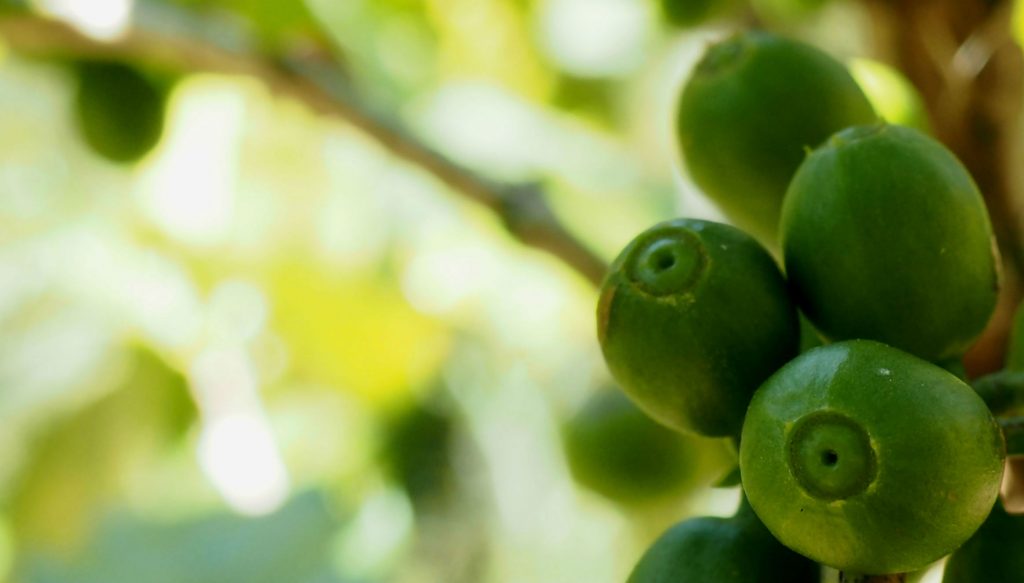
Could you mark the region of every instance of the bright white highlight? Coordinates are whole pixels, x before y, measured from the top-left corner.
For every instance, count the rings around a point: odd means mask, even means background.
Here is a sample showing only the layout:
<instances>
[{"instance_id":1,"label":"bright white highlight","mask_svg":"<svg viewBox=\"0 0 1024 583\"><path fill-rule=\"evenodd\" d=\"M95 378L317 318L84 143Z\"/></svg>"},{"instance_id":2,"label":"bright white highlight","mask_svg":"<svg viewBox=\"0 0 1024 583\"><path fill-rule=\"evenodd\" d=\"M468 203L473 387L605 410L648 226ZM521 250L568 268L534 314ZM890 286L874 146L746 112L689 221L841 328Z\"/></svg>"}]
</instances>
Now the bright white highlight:
<instances>
[{"instance_id":1,"label":"bright white highlight","mask_svg":"<svg viewBox=\"0 0 1024 583\"><path fill-rule=\"evenodd\" d=\"M199 80L187 86L172 110L173 114L167 125L170 131L164 146L164 153L146 178L143 195L143 208L150 219L171 236L186 243L198 246L210 246L223 242L229 235L233 223L238 175L238 162L245 107L243 96L229 86Z\"/></svg>"},{"instance_id":2,"label":"bright white highlight","mask_svg":"<svg viewBox=\"0 0 1024 583\"><path fill-rule=\"evenodd\" d=\"M203 471L228 504L237 512L248 515L263 515L277 510L289 495L289 477L267 420L260 407L252 367L244 353L237 349L209 350L201 355L193 365L191 373L192 386L204 420L198 448L198 460Z\"/></svg>"},{"instance_id":3,"label":"bright white highlight","mask_svg":"<svg viewBox=\"0 0 1024 583\"><path fill-rule=\"evenodd\" d=\"M134 0L41 0L37 3L42 11L71 25L87 36L100 40L114 40L124 35L130 27L134 5Z\"/></svg>"},{"instance_id":4,"label":"bright white highlight","mask_svg":"<svg viewBox=\"0 0 1024 583\"><path fill-rule=\"evenodd\" d=\"M288 492L289 482L286 470L278 454L275 443L265 419L255 414L240 414L213 419L205 424L200 440L198 453L200 465L210 480L233 509L246 515L262 515L276 510L285 500Z\"/></svg>"},{"instance_id":5,"label":"bright white highlight","mask_svg":"<svg viewBox=\"0 0 1024 583\"><path fill-rule=\"evenodd\" d=\"M649 3L630 0L547 0L540 11L541 19L542 40L550 55L567 71L584 76L612 76L627 73L642 62L644 49L651 27L651 12Z\"/></svg>"}]
</instances>

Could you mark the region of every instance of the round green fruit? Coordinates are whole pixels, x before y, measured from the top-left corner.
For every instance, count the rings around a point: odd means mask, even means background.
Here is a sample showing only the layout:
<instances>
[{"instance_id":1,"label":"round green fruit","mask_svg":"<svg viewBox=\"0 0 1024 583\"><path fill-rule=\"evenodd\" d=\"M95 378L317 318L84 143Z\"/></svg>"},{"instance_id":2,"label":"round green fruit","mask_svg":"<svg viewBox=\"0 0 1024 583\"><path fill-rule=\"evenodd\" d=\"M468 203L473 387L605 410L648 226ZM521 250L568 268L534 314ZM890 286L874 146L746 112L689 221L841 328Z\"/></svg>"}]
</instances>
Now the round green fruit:
<instances>
[{"instance_id":1,"label":"round green fruit","mask_svg":"<svg viewBox=\"0 0 1024 583\"><path fill-rule=\"evenodd\" d=\"M917 570L951 552L969 538L985 520L998 494L1005 456L1002 432L986 406L969 386L937 366L875 341L855 340L825 346L803 354L772 376L755 394L745 419L740 446L740 465L744 488L756 513L783 545L833 568L860 573L883 574Z\"/></svg>"},{"instance_id":2,"label":"round green fruit","mask_svg":"<svg viewBox=\"0 0 1024 583\"><path fill-rule=\"evenodd\" d=\"M680 219L659 224L633 239L614 262L603 284L598 309L598 335L609 370L626 392L649 416L668 426L709 436L737 436L749 399L761 382L796 354L799 338L798 320L781 273L771 256L751 237L731 226L700 220Z\"/></svg>"},{"instance_id":3,"label":"round green fruit","mask_svg":"<svg viewBox=\"0 0 1024 583\"><path fill-rule=\"evenodd\" d=\"M997 502L990 515L974 536L954 553L946 563L943 579L943 583L1024 583L1024 555L1021 551L1024 547L1024 515L1011 515L1007 513L1001 502Z\"/></svg>"},{"instance_id":4,"label":"round green fruit","mask_svg":"<svg viewBox=\"0 0 1024 583\"><path fill-rule=\"evenodd\" d=\"M654 422L641 411L618 389L610 387L593 395L563 429L563 442L572 475L579 484L616 502L631 505L646 503L680 493L691 482L698 459L697 445L689 438Z\"/></svg>"},{"instance_id":5,"label":"round green fruit","mask_svg":"<svg viewBox=\"0 0 1024 583\"><path fill-rule=\"evenodd\" d=\"M684 521L667 530L644 555L634 569L627 583L816 583L819 579L819 567L813 562L789 550L778 542L744 503L736 516L727 519L704 517Z\"/></svg>"},{"instance_id":6,"label":"round green fruit","mask_svg":"<svg viewBox=\"0 0 1024 583\"><path fill-rule=\"evenodd\" d=\"M968 173L951 152L930 137L908 127L880 124L849 128L838 133L808 157L797 172L787 194L781 226L781 235L787 276L804 313L824 335L832 339L864 338L878 340L936 363L961 356L983 330L996 304L999 284L997 251L984 201Z\"/></svg>"},{"instance_id":7,"label":"round green fruit","mask_svg":"<svg viewBox=\"0 0 1024 583\"><path fill-rule=\"evenodd\" d=\"M770 246L774 245L780 211L788 183L810 147L816 147L837 131L847 126L872 122L877 118L867 99L844 65L814 47L765 33L751 32L737 35L709 47L684 88L678 108L677 131L685 166L697 186L736 224Z\"/></svg>"},{"instance_id":8,"label":"round green fruit","mask_svg":"<svg viewBox=\"0 0 1024 583\"><path fill-rule=\"evenodd\" d=\"M78 87L75 104L75 114L83 138L96 153L113 162L122 163L133 162L143 157L157 144L163 132L167 90L131 66L114 62L85 62L77 66Z\"/></svg>"},{"instance_id":9,"label":"round green fruit","mask_svg":"<svg viewBox=\"0 0 1024 583\"><path fill-rule=\"evenodd\" d=\"M420 511L450 494L454 487L456 474L454 445L456 430L456 421L450 413L440 406L432 403L417 403L388 421L379 457L386 471L405 488L416 510Z\"/></svg>"}]
</instances>

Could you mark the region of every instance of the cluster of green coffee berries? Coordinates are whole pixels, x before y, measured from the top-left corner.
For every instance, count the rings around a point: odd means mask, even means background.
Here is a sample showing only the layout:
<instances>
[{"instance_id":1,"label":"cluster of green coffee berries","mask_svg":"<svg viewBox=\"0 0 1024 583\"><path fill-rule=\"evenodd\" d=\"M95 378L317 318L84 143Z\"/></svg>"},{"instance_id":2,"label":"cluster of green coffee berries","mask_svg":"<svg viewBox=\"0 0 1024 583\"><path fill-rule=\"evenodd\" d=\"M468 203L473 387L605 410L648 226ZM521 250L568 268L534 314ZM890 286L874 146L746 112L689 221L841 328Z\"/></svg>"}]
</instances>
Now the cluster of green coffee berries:
<instances>
[{"instance_id":1,"label":"cluster of green coffee berries","mask_svg":"<svg viewBox=\"0 0 1024 583\"><path fill-rule=\"evenodd\" d=\"M138 161L155 147L163 133L167 98L173 81L165 77L153 76L125 63L113 61L83 61L72 65L77 84L74 106L74 115L81 136L94 153L111 162L126 164Z\"/></svg>"},{"instance_id":2,"label":"cluster of green coffee berries","mask_svg":"<svg viewBox=\"0 0 1024 583\"><path fill-rule=\"evenodd\" d=\"M1003 432L983 399L952 370L985 327L995 307L999 284L999 260L984 201L966 169L943 145L919 131L881 121L845 67L817 49L764 33L743 33L710 46L682 91L677 128L686 168L695 182L738 227L682 218L657 225L636 237L615 260L603 285L597 312L598 334L609 369L628 396L650 417L678 431L736 439L744 498L740 511L730 519L699 518L678 524L655 543L634 570L630 583L818 581L819 563L852 574L890 574L919 570L954 551L979 531L997 501L1006 453ZM953 574L966 558L953 557L947 580L972 581ZM994 530L1013 520L996 508ZM974 539L964 552L986 553ZM1024 581L1023 571L1005 581Z\"/></svg>"}]
</instances>

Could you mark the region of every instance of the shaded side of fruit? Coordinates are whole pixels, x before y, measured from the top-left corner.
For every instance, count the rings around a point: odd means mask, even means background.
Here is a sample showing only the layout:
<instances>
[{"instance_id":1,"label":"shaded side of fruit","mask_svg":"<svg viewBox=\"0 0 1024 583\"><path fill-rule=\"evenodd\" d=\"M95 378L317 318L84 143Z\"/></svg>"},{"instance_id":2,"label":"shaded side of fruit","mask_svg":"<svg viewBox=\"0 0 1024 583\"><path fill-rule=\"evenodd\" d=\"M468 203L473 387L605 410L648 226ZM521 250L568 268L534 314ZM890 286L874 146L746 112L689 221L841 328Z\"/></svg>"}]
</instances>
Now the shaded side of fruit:
<instances>
[{"instance_id":1,"label":"shaded side of fruit","mask_svg":"<svg viewBox=\"0 0 1024 583\"><path fill-rule=\"evenodd\" d=\"M737 435L751 395L761 382L797 353L799 337L798 319L781 274L770 254L748 235L728 225L689 219L679 219L656 225L633 240L616 259L602 288L598 309L598 334L606 361L614 377L638 406L654 419L670 427L710 436Z\"/></svg>"},{"instance_id":2,"label":"shaded side of fruit","mask_svg":"<svg viewBox=\"0 0 1024 583\"><path fill-rule=\"evenodd\" d=\"M833 133L847 126L874 122L876 115L864 94L843 64L813 47L766 33L750 32L733 36L709 48L683 89L677 116L677 133L685 165L696 185L736 224L766 244L774 245L782 203L789 181L811 147L817 147Z\"/></svg>"},{"instance_id":3,"label":"shaded side of fruit","mask_svg":"<svg viewBox=\"0 0 1024 583\"><path fill-rule=\"evenodd\" d=\"M84 62L77 65L76 70L78 84L75 102L75 115L81 134L91 149L104 158L117 163L129 163L140 159L154 148L163 133L167 94L167 89L131 66L116 62Z\"/></svg>"},{"instance_id":4,"label":"shaded side of fruit","mask_svg":"<svg viewBox=\"0 0 1024 583\"><path fill-rule=\"evenodd\" d=\"M816 563L788 549L778 542L753 513L742 509L736 516L727 519L707 517L686 520L669 529L646 552L634 569L627 583L816 583L819 579L819 568Z\"/></svg>"},{"instance_id":5,"label":"shaded side of fruit","mask_svg":"<svg viewBox=\"0 0 1024 583\"><path fill-rule=\"evenodd\" d=\"M1007 513L1001 502L997 502L991 513L979 530L961 547L951 555L945 567L942 583L1024 583L1024 534L1024 515L1011 515Z\"/></svg>"},{"instance_id":6,"label":"shaded side of fruit","mask_svg":"<svg viewBox=\"0 0 1024 583\"><path fill-rule=\"evenodd\" d=\"M863 338L877 340L935 362L960 357L983 330L996 304L999 285L998 256L985 204L967 170L942 144L917 131L903 126L881 124L849 128L838 133L803 162L788 191L781 228L786 273L801 309L822 333L831 339Z\"/></svg>"},{"instance_id":7,"label":"shaded side of fruit","mask_svg":"<svg viewBox=\"0 0 1024 583\"><path fill-rule=\"evenodd\" d=\"M563 442L572 475L579 484L614 501L627 504L645 503L679 493L690 484L698 461L697 444L687 437L654 422L641 411L618 389L609 387L593 395L563 429Z\"/></svg>"}]
</instances>

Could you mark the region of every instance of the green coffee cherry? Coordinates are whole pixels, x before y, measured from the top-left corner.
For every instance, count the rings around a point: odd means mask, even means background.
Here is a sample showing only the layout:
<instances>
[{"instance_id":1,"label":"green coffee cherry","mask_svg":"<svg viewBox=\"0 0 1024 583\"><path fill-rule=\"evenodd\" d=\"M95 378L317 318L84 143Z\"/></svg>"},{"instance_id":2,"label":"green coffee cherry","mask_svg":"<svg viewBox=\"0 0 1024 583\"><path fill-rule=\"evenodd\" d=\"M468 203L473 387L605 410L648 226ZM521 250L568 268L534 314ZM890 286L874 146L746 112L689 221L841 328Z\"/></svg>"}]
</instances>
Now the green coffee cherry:
<instances>
[{"instance_id":1,"label":"green coffee cherry","mask_svg":"<svg viewBox=\"0 0 1024 583\"><path fill-rule=\"evenodd\" d=\"M83 138L96 153L111 161L119 163L131 163L141 158L157 144L163 132L167 90L137 70L125 64L113 62L85 62L77 66L78 87L75 104L75 113Z\"/></svg>"},{"instance_id":2,"label":"green coffee cherry","mask_svg":"<svg viewBox=\"0 0 1024 583\"><path fill-rule=\"evenodd\" d=\"M429 511L430 505L443 501L455 488L457 471L454 450L457 425L453 415L445 408L433 403L417 403L411 408L401 412L387 423L379 457L385 470L404 487L417 512Z\"/></svg>"},{"instance_id":3,"label":"green coffee cherry","mask_svg":"<svg viewBox=\"0 0 1024 583\"><path fill-rule=\"evenodd\" d=\"M640 410L617 388L609 387L593 395L563 429L563 442L572 475L579 484L616 502L628 505L637 505L657 501L682 492L692 483L698 460L698 447L693 438L679 434L654 422Z\"/></svg>"},{"instance_id":4,"label":"green coffee cherry","mask_svg":"<svg viewBox=\"0 0 1024 583\"><path fill-rule=\"evenodd\" d=\"M771 532L786 546L825 565L858 573L884 574L917 570L951 552L969 538L986 518L998 494L1005 456L1002 432L984 403L969 386L937 366L875 341L855 340L825 346L805 353L778 371L754 395L744 424L739 454L744 488L754 510Z\"/></svg>"},{"instance_id":5,"label":"green coffee cherry","mask_svg":"<svg viewBox=\"0 0 1024 583\"><path fill-rule=\"evenodd\" d=\"M869 102L844 65L811 46L760 32L738 34L709 48L683 90L678 111L677 132L685 164L694 182L734 223L768 245L774 245L782 201L790 180L808 150L819 145L835 132L850 125L869 123L877 119Z\"/></svg>"},{"instance_id":6,"label":"green coffee cherry","mask_svg":"<svg viewBox=\"0 0 1024 583\"><path fill-rule=\"evenodd\" d=\"M627 583L817 583L819 576L818 565L782 546L744 504L736 515L728 519L704 517L687 520L676 525L664 533L644 555L634 569Z\"/></svg>"},{"instance_id":7,"label":"green coffee cherry","mask_svg":"<svg viewBox=\"0 0 1024 583\"><path fill-rule=\"evenodd\" d=\"M934 362L960 357L983 330L995 306L999 287L998 258L985 203L967 172L952 153L930 137L908 127L880 124L850 128L838 133L806 159L795 176L787 195L781 227L786 272L802 310L822 333L832 339L864 338L878 340Z\"/></svg>"},{"instance_id":8,"label":"green coffee cherry","mask_svg":"<svg viewBox=\"0 0 1024 583\"><path fill-rule=\"evenodd\" d=\"M710 436L738 435L750 396L761 382L797 353L799 330L796 312L789 298L785 283L773 259L756 241L734 227L700 220L680 219L659 224L634 239L614 262L602 288L598 309L598 334L609 369L628 395L650 416L669 427Z\"/></svg>"},{"instance_id":9,"label":"green coffee cherry","mask_svg":"<svg viewBox=\"0 0 1024 583\"><path fill-rule=\"evenodd\" d=\"M974 536L954 553L946 563L943 579L943 583L1024 583L1024 555L1021 551L1024 547L1024 515L1011 515L1006 512L1001 502L997 502L988 518Z\"/></svg>"}]
</instances>

